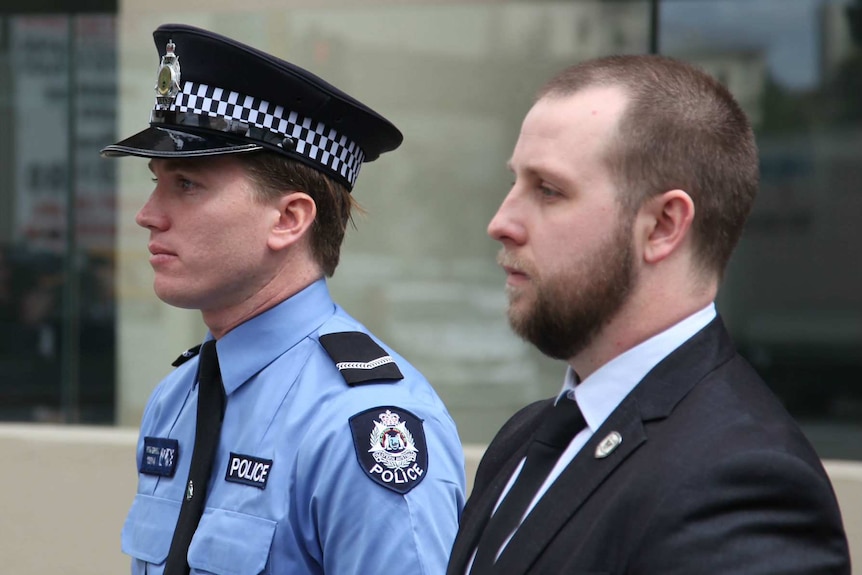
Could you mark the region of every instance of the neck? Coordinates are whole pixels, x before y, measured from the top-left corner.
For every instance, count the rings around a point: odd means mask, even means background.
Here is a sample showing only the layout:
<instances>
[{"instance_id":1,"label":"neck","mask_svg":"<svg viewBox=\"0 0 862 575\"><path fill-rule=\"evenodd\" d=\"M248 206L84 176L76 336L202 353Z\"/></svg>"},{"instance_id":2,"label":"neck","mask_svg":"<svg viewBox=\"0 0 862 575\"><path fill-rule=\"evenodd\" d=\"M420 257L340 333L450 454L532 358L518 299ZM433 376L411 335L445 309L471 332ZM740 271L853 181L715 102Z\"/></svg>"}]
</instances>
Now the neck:
<instances>
[{"instance_id":1,"label":"neck","mask_svg":"<svg viewBox=\"0 0 862 575\"><path fill-rule=\"evenodd\" d=\"M669 328L705 307L714 301L717 290L717 282L705 285L701 282L687 282L688 289L660 290L646 289L637 289L586 348L572 358L568 362L582 380L616 357ZM684 285L665 281L662 285Z\"/></svg>"},{"instance_id":2,"label":"neck","mask_svg":"<svg viewBox=\"0 0 862 575\"><path fill-rule=\"evenodd\" d=\"M317 266L298 266L294 270L288 266L262 286L249 297L230 306L213 309L201 310L203 320L209 330L217 340L236 327L272 308L296 294L324 276Z\"/></svg>"}]
</instances>

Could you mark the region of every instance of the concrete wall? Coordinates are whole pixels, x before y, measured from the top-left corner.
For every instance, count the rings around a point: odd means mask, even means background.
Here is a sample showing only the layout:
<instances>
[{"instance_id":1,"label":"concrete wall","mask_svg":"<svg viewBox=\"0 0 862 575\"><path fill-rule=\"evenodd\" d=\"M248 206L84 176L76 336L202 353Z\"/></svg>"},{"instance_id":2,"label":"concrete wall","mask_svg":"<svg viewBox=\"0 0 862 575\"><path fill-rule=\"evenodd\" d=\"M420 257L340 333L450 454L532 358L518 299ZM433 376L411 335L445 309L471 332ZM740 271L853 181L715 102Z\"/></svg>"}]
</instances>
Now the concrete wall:
<instances>
[{"instance_id":1,"label":"concrete wall","mask_svg":"<svg viewBox=\"0 0 862 575\"><path fill-rule=\"evenodd\" d=\"M0 459L3 463L2 482L0 492L0 574L37 575L63 572L67 575L115 575L129 572L129 562L120 552L120 529L136 489L135 445L137 430L52 426L0 425Z\"/></svg>"},{"instance_id":2,"label":"concrete wall","mask_svg":"<svg viewBox=\"0 0 862 575\"><path fill-rule=\"evenodd\" d=\"M862 462L852 461L826 460L825 466L829 474L839 500L845 526L851 547L851 556L854 573L862 573Z\"/></svg>"},{"instance_id":3,"label":"concrete wall","mask_svg":"<svg viewBox=\"0 0 862 575\"><path fill-rule=\"evenodd\" d=\"M6 425L0 424L0 459L4 464L2 487L0 491L0 573L20 575L59 573L66 575L115 575L128 572L128 559L120 553L120 530L136 488L134 452L137 433L134 429ZM827 461L826 465L839 497L857 571L862 564L862 462ZM483 447L467 445L464 450L467 456L467 475L472 481Z\"/></svg>"}]
</instances>

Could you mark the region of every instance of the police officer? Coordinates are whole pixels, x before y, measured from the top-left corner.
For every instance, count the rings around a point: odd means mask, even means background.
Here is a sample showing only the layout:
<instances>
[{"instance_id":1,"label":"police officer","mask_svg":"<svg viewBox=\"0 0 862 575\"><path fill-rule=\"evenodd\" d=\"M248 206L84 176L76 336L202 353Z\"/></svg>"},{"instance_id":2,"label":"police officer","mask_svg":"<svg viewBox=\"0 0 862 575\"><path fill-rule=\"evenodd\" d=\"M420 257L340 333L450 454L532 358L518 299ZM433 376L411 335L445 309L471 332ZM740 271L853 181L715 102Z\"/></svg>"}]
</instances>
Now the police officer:
<instances>
[{"instance_id":1,"label":"police officer","mask_svg":"<svg viewBox=\"0 0 862 575\"><path fill-rule=\"evenodd\" d=\"M423 375L331 300L325 279L333 274L352 205L350 193L361 164L397 147L403 137L391 123L361 103L299 67L223 36L184 25L163 25L153 33L160 60L150 127L102 151L106 157L130 155L148 158L156 186L135 220L148 231L155 293L169 305L200 310L208 331L203 344L178 357L175 370L157 386L144 412L137 450L139 488L122 531L122 550L132 557L133 574L220 573L314 574L443 573L458 524L465 482L462 450L453 420Z\"/></svg>"}]
</instances>

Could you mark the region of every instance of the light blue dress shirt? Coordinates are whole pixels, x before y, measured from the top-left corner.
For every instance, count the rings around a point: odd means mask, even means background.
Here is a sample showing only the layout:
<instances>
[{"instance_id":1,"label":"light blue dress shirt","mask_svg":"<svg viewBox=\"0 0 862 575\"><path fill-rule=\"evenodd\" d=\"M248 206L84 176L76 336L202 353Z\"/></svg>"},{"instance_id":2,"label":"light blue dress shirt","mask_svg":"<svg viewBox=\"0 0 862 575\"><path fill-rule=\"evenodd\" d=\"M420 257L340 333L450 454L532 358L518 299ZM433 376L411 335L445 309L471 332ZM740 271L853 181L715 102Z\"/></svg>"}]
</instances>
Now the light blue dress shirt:
<instances>
[{"instance_id":1,"label":"light blue dress shirt","mask_svg":"<svg viewBox=\"0 0 862 575\"><path fill-rule=\"evenodd\" d=\"M277 306L233 329L216 343L227 405L203 514L187 554L192 574L364 575L389 572L429 575L444 573L464 502L465 482L463 451L452 419L426 379L394 351L375 339L396 362L404 379L349 387L318 339L322 334L368 330L333 302L323 279ZM139 473L138 491L122 531L122 550L132 557L133 575L161 575L179 512L194 443L198 359L194 357L177 368L154 390L143 415L137 455L140 470L146 442L176 445L176 457L169 460L171 474ZM349 421L355 414L387 405L408 411L422 420L422 430L411 429L417 449L427 449L427 466L420 481L404 495L373 481L360 465L358 451L370 447L366 438L355 444ZM245 482L232 481L240 475L237 461L245 461Z\"/></svg>"}]
</instances>

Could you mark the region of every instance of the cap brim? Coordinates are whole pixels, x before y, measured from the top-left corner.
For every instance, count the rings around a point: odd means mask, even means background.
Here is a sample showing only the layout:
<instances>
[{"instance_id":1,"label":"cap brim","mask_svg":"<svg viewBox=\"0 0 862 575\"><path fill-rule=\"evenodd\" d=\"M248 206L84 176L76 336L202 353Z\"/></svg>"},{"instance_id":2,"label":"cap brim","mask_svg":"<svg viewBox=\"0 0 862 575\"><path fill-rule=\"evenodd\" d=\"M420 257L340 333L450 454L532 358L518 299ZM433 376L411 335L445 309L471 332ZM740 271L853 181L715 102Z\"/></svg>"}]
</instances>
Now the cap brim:
<instances>
[{"instance_id":1,"label":"cap brim","mask_svg":"<svg viewBox=\"0 0 862 575\"><path fill-rule=\"evenodd\" d=\"M187 132L157 127L150 127L138 133L115 144L107 146L101 150L101 156L108 157L135 156L149 158L168 158L208 156L256 151L264 149L261 145L245 142L241 143L219 135Z\"/></svg>"}]
</instances>

